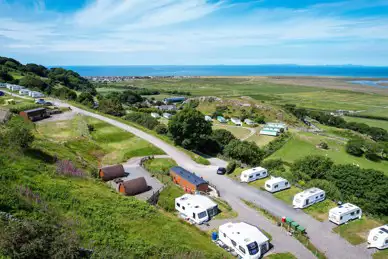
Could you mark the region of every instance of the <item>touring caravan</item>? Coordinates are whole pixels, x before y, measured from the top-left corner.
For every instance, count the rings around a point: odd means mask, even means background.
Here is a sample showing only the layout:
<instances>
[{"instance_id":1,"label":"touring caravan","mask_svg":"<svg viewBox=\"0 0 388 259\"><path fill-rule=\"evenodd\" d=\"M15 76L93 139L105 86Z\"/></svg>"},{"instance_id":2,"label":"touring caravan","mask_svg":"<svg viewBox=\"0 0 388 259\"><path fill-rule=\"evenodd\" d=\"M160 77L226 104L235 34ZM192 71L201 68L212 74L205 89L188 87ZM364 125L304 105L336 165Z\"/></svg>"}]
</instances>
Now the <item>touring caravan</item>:
<instances>
[{"instance_id":1,"label":"touring caravan","mask_svg":"<svg viewBox=\"0 0 388 259\"><path fill-rule=\"evenodd\" d=\"M276 192L290 188L290 186L289 182L285 179L281 177L271 177L271 179L270 179L265 182L265 189L271 193Z\"/></svg>"},{"instance_id":2,"label":"touring caravan","mask_svg":"<svg viewBox=\"0 0 388 259\"><path fill-rule=\"evenodd\" d=\"M240 119L236 118L231 118L231 122L235 124L237 126L242 126L242 123Z\"/></svg>"},{"instance_id":3,"label":"touring caravan","mask_svg":"<svg viewBox=\"0 0 388 259\"><path fill-rule=\"evenodd\" d=\"M269 239L256 227L246 223L245 222L233 223L230 222L219 226L219 239L223 244L232 249L238 254L240 258L245 259L257 259L262 257L269 249Z\"/></svg>"},{"instance_id":4,"label":"touring caravan","mask_svg":"<svg viewBox=\"0 0 388 259\"><path fill-rule=\"evenodd\" d=\"M324 200L325 198L325 191L322 190L314 187L306 190L302 192L295 195L293 199L293 207L296 208L305 208L311 205L319 202Z\"/></svg>"},{"instance_id":5,"label":"touring caravan","mask_svg":"<svg viewBox=\"0 0 388 259\"><path fill-rule=\"evenodd\" d=\"M354 219L361 219L362 214L362 210L357 206L354 205L350 203L347 203L331 209L329 211L329 220L334 223L338 225L340 225Z\"/></svg>"},{"instance_id":6,"label":"touring caravan","mask_svg":"<svg viewBox=\"0 0 388 259\"><path fill-rule=\"evenodd\" d=\"M158 118L156 119L160 118L160 115L157 113L151 113L151 116L154 118Z\"/></svg>"},{"instance_id":7,"label":"touring caravan","mask_svg":"<svg viewBox=\"0 0 388 259\"><path fill-rule=\"evenodd\" d=\"M218 204L214 202L209 198L205 196L201 195L184 194L184 195L175 199L175 209L179 212L186 218L196 223L197 224L201 224L208 221L213 217L218 214L219 210L218 209Z\"/></svg>"},{"instance_id":8,"label":"touring caravan","mask_svg":"<svg viewBox=\"0 0 388 259\"><path fill-rule=\"evenodd\" d=\"M387 224L380 227L375 228L370 231L368 238L368 248L376 248L381 250L383 249L387 249L388 247L388 224Z\"/></svg>"},{"instance_id":9,"label":"touring caravan","mask_svg":"<svg viewBox=\"0 0 388 259\"><path fill-rule=\"evenodd\" d=\"M268 172L267 169L260 167L254 167L256 168L249 169L242 172L240 178L241 182L250 182L267 177L268 176Z\"/></svg>"}]
</instances>

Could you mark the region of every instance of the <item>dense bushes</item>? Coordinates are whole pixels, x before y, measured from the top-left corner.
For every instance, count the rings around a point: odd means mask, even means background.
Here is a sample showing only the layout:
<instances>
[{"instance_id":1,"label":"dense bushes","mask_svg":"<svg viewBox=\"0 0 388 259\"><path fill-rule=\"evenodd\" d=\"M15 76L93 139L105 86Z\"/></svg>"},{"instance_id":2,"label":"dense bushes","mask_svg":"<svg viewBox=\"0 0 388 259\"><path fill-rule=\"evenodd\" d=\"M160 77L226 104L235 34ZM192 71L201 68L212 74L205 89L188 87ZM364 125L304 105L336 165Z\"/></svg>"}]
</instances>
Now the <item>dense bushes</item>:
<instances>
[{"instance_id":1,"label":"dense bushes","mask_svg":"<svg viewBox=\"0 0 388 259\"><path fill-rule=\"evenodd\" d=\"M150 116L149 114L136 112L131 112L133 113L130 113L124 117L127 120L134 122L143 126L149 129L154 129L157 125L158 127L159 123L158 120Z\"/></svg>"},{"instance_id":2,"label":"dense bushes","mask_svg":"<svg viewBox=\"0 0 388 259\"><path fill-rule=\"evenodd\" d=\"M23 119L19 116L15 116L8 122L6 126L0 126L0 145L2 148L9 147L17 147L23 149L27 149L34 140L34 136L32 132L33 127L33 123L25 123Z\"/></svg>"},{"instance_id":3,"label":"dense bushes","mask_svg":"<svg viewBox=\"0 0 388 259\"><path fill-rule=\"evenodd\" d=\"M231 161L233 162L228 163L226 170L227 175L228 174L232 174L236 168L237 166L237 165L236 161Z\"/></svg>"},{"instance_id":4,"label":"dense bushes","mask_svg":"<svg viewBox=\"0 0 388 259\"><path fill-rule=\"evenodd\" d=\"M40 91L46 92L49 87L49 85L45 82L39 78L32 76L27 75L19 80L19 84L23 86L27 87L31 89L36 89Z\"/></svg>"},{"instance_id":5,"label":"dense bushes","mask_svg":"<svg viewBox=\"0 0 388 259\"><path fill-rule=\"evenodd\" d=\"M78 102L84 105L89 107L93 107L94 103L94 98L90 93L84 92L80 94L77 98L77 102Z\"/></svg>"},{"instance_id":6,"label":"dense bushes","mask_svg":"<svg viewBox=\"0 0 388 259\"><path fill-rule=\"evenodd\" d=\"M356 139L358 140L349 140L346 146L346 150L349 154L360 157L365 154L365 158L369 159L369 160L377 162L383 159L387 159L388 153L388 142L377 142L377 143L370 140L360 139Z\"/></svg>"},{"instance_id":7,"label":"dense bushes","mask_svg":"<svg viewBox=\"0 0 388 259\"><path fill-rule=\"evenodd\" d=\"M344 201L354 203L361 207L366 212L380 216L388 215L388 201L386 198L388 195L388 177L382 172L370 169L362 169L356 166L350 165L334 165L332 161L328 158L319 156L309 156L295 162L291 169L296 181L310 181L306 186L314 186L322 188L328 193L328 197L335 199L344 199Z\"/></svg>"},{"instance_id":8,"label":"dense bushes","mask_svg":"<svg viewBox=\"0 0 388 259\"><path fill-rule=\"evenodd\" d=\"M98 110L104 113L116 116L123 116L125 113L125 111L119 99L115 98L104 98L105 99L101 99L99 102Z\"/></svg>"},{"instance_id":9,"label":"dense bushes","mask_svg":"<svg viewBox=\"0 0 388 259\"><path fill-rule=\"evenodd\" d=\"M242 141L236 140L232 140L226 147L225 145L224 154L224 155L228 157L246 164L249 165L255 166L260 165L261 161L262 161L264 156L264 152L253 142Z\"/></svg>"},{"instance_id":10,"label":"dense bushes","mask_svg":"<svg viewBox=\"0 0 388 259\"><path fill-rule=\"evenodd\" d=\"M156 126L155 129L156 132L161 135L166 135L168 133L168 129L166 125L162 124L160 124Z\"/></svg>"},{"instance_id":11,"label":"dense bushes","mask_svg":"<svg viewBox=\"0 0 388 259\"><path fill-rule=\"evenodd\" d=\"M77 99L77 93L75 91L68 89L70 88L64 87L59 87L61 88L56 88L52 90L51 94L59 98L73 101Z\"/></svg>"},{"instance_id":12,"label":"dense bushes","mask_svg":"<svg viewBox=\"0 0 388 259\"><path fill-rule=\"evenodd\" d=\"M346 145L346 152L354 156L356 156L360 157L364 154L363 145L363 141L357 140L349 140Z\"/></svg>"},{"instance_id":13,"label":"dense bushes","mask_svg":"<svg viewBox=\"0 0 388 259\"><path fill-rule=\"evenodd\" d=\"M212 135L213 139L217 141L220 145L224 146L228 145L231 141L236 139L236 138L230 131L223 129L215 129L217 130L213 130Z\"/></svg>"},{"instance_id":14,"label":"dense bushes","mask_svg":"<svg viewBox=\"0 0 388 259\"><path fill-rule=\"evenodd\" d=\"M268 157L284 146L291 137L290 133L285 133L273 140L264 147L265 157Z\"/></svg>"}]
</instances>

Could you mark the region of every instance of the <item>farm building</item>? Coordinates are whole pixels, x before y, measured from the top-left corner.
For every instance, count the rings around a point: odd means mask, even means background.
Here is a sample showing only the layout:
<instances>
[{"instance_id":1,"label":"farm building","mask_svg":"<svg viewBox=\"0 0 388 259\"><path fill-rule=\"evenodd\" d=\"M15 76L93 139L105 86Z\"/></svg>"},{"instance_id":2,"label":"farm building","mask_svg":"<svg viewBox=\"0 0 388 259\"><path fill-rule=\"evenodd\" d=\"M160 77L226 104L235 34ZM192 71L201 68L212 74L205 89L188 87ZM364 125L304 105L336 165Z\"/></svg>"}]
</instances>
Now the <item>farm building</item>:
<instances>
[{"instance_id":1,"label":"farm building","mask_svg":"<svg viewBox=\"0 0 388 259\"><path fill-rule=\"evenodd\" d=\"M257 258L261 258L269 249L269 241L268 237L263 234L257 227L244 222L234 223L230 222L219 226L219 240L224 244L230 248L235 250L239 257L244 259Z\"/></svg>"},{"instance_id":2,"label":"farm building","mask_svg":"<svg viewBox=\"0 0 388 259\"><path fill-rule=\"evenodd\" d=\"M160 105L162 106L158 106L158 109L162 111L176 111L177 109L178 108L174 105Z\"/></svg>"},{"instance_id":3,"label":"farm building","mask_svg":"<svg viewBox=\"0 0 388 259\"><path fill-rule=\"evenodd\" d=\"M151 116L154 118L160 118L160 115L157 113L151 113Z\"/></svg>"},{"instance_id":4,"label":"farm building","mask_svg":"<svg viewBox=\"0 0 388 259\"><path fill-rule=\"evenodd\" d=\"M221 116L217 116L217 120L221 123L226 123L227 122L225 118Z\"/></svg>"},{"instance_id":5,"label":"farm building","mask_svg":"<svg viewBox=\"0 0 388 259\"><path fill-rule=\"evenodd\" d=\"M167 119L171 119L172 115L172 114L167 113L163 113L163 117Z\"/></svg>"},{"instance_id":6,"label":"farm building","mask_svg":"<svg viewBox=\"0 0 388 259\"><path fill-rule=\"evenodd\" d=\"M30 90L26 89L21 89L20 91L19 89L19 94L22 95L27 95L28 96L30 92Z\"/></svg>"},{"instance_id":7,"label":"farm building","mask_svg":"<svg viewBox=\"0 0 388 259\"><path fill-rule=\"evenodd\" d=\"M133 196L142 193L147 192L150 188L147 184L147 183L144 177L140 177L131 180L119 182L118 187L118 191L123 194L129 196Z\"/></svg>"},{"instance_id":8,"label":"farm building","mask_svg":"<svg viewBox=\"0 0 388 259\"><path fill-rule=\"evenodd\" d=\"M380 227L375 228L371 230L368 236L368 248L371 248L384 249L388 248L388 224L387 224Z\"/></svg>"},{"instance_id":9,"label":"farm building","mask_svg":"<svg viewBox=\"0 0 388 259\"><path fill-rule=\"evenodd\" d=\"M49 117L49 115L46 108L38 108L34 109L20 112L20 114L18 114L26 120L35 121L36 121L44 119L48 117Z\"/></svg>"},{"instance_id":10,"label":"farm building","mask_svg":"<svg viewBox=\"0 0 388 259\"><path fill-rule=\"evenodd\" d=\"M242 126L242 123L240 119L236 118L231 118L231 122L235 124L237 126Z\"/></svg>"},{"instance_id":11,"label":"farm building","mask_svg":"<svg viewBox=\"0 0 388 259\"><path fill-rule=\"evenodd\" d=\"M200 224L204 222L208 221L213 217L218 214L219 210L218 209L218 204L213 201L209 198L203 195L198 195L184 194L184 195L175 199L175 209L179 212L184 215L185 218L195 222L195 223Z\"/></svg>"},{"instance_id":12,"label":"farm building","mask_svg":"<svg viewBox=\"0 0 388 259\"><path fill-rule=\"evenodd\" d=\"M245 119L244 122L245 124L250 125L254 125L257 124L253 121L249 119Z\"/></svg>"},{"instance_id":13,"label":"farm building","mask_svg":"<svg viewBox=\"0 0 388 259\"><path fill-rule=\"evenodd\" d=\"M164 103L167 104L176 103L183 102L187 99L184 97L172 97L170 98L166 98L164 99Z\"/></svg>"},{"instance_id":14,"label":"farm building","mask_svg":"<svg viewBox=\"0 0 388 259\"><path fill-rule=\"evenodd\" d=\"M113 180L117 178L124 177L126 174L123 165L119 164L117 165L109 166L100 168L99 171L99 177L104 181L109 181Z\"/></svg>"},{"instance_id":15,"label":"farm building","mask_svg":"<svg viewBox=\"0 0 388 259\"><path fill-rule=\"evenodd\" d=\"M334 208L330 209L329 212L329 220L334 223L338 225L340 225L354 219L361 219L362 215L362 211L359 207L354 205L350 203L346 203Z\"/></svg>"},{"instance_id":16,"label":"farm building","mask_svg":"<svg viewBox=\"0 0 388 259\"><path fill-rule=\"evenodd\" d=\"M212 118L209 116L205 116L205 121L212 121Z\"/></svg>"},{"instance_id":17,"label":"farm building","mask_svg":"<svg viewBox=\"0 0 388 259\"><path fill-rule=\"evenodd\" d=\"M196 191L200 191L204 192L208 190L208 183L200 177L188 171L181 167L177 166L170 168L170 175L173 179L173 182L179 185L187 192L192 193Z\"/></svg>"}]
</instances>

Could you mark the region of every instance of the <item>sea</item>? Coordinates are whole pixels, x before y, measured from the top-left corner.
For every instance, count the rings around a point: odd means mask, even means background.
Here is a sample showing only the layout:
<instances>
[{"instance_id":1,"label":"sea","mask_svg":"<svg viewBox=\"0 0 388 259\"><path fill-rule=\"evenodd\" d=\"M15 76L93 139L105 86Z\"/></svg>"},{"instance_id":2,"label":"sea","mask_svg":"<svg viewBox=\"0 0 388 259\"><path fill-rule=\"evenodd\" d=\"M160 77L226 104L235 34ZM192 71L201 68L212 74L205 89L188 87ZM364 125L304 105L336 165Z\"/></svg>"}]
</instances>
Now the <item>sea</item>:
<instances>
[{"instance_id":1,"label":"sea","mask_svg":"<svg viewBox=\"0 0 388 259\"><path fill-rule=\"evenodd\" d=\"M64 68L73 70L77 72L82 76L334 76L362 78L388 78L388 67L349 66L311 66L289 65L217 65L195 66L156 66L151 65L147 66L65 66Z\"/></svg>"}]
</instances>

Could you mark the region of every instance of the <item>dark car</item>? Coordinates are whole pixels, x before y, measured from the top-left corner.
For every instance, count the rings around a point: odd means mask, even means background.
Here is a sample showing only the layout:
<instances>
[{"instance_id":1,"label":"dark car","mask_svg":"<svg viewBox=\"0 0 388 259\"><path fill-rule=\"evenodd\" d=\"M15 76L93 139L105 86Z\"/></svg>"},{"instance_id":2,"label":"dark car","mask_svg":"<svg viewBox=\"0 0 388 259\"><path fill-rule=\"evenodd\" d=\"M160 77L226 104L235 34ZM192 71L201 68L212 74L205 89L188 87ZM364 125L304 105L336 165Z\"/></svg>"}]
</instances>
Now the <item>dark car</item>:
<instances>
[{"instance_id":1,"label":"dark car","mask_svg":"<svg viewBox=\"0 0 388 259\"><path fill-rule=\"evenodd\" d=\"M4 96L6 94L4 92L0 91L0 96Z\"/></svg>"},{"instance_id":2,"label":"dark car","mask_svg":"<svg viewBox=\"0 0 388 259\"><path fill-rule=\"evenodd\" d=\"M224 175L226 172L226 168L222 167L219 167L217 171L217 174L220 175Z\"/></svg>"}]
</instances>

